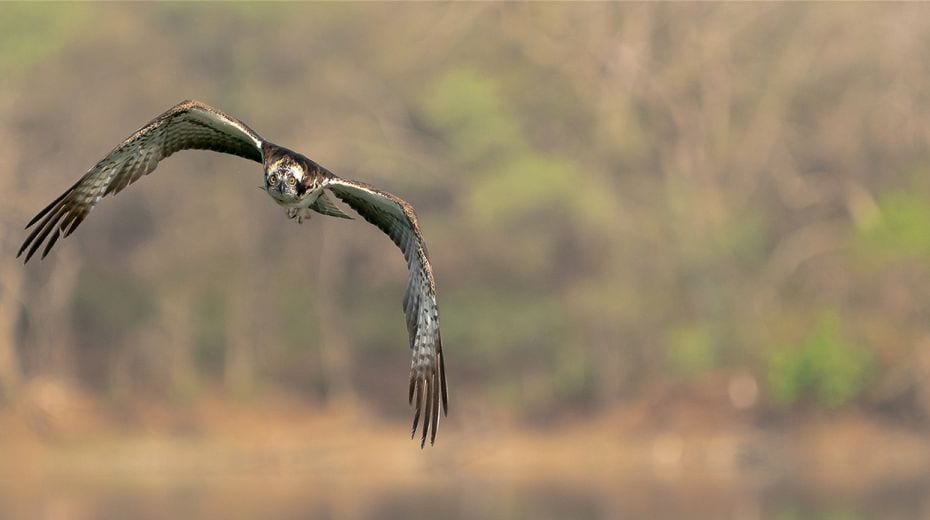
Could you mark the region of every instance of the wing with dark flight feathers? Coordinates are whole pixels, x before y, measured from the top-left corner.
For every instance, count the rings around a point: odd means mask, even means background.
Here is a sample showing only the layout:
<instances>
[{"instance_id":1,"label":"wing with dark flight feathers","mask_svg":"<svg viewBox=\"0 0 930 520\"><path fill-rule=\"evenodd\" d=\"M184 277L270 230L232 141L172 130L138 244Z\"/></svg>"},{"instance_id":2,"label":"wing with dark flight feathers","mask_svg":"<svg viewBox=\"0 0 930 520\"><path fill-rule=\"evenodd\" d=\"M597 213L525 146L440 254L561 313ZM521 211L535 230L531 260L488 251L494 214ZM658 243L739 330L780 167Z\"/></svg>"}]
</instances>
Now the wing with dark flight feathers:
<instances>
[{"instance_id":1,"label":"wing with dark flight feathers","mask_svg":"<svg viewBox=\"0 0 930 520\"><path fill-rule=\"evenodd\" d=\"M431 444L435 441L440 409L445 416L448 410L448 396L440 332L435 284L427 252L413 207L402 199L363 183L337 178L329 179L325 186L368 221L386 233L404 254L410 274L403 301L412 354L409 394L408 399L415 408L412 436L416 433L422 411L424 415L421 443L423 447L429 434Z\"/></svg>"},{"instance_id":2,"label":"wing with dark flight feathers","mask_svg":"<svg viewBox=\"0 0 930 520\"><path fill-rule=\"evenodd\" d=\"M153 171L161 160L180 150L193 149L204 149L241 156L261 163L263 139L242 122L206 104L193 100L180 103L159 116L130 136L94 166L75 184L32 219L26 227L36 226L21 246L17 256L26 252L26 263L44 243L43 257L47 255L59 238L73 232L103 196L117 193L144 175Z\"/></svg>"}]
</instances>

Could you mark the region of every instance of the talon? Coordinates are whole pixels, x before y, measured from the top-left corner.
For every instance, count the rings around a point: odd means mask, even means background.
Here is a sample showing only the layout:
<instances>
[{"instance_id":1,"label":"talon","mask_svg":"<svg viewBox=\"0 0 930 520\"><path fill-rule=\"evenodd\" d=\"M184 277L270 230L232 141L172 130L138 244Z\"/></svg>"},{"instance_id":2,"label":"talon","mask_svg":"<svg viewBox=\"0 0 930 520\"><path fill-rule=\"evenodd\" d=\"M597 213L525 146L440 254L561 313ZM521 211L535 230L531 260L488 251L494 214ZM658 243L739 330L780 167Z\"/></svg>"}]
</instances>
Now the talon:
<instances>
[{"instance_id":1,"label":"talon","mask_svg":"<svg viewBox=\"0 0 930 520\"><path fill-rule=\"evenodd\" d=\"M307 208L287 208L286 211L288 218L293 219L297 219L299 224L305 220L309 220L311 217L311 211Z\"/></svg>"}]
</instances>

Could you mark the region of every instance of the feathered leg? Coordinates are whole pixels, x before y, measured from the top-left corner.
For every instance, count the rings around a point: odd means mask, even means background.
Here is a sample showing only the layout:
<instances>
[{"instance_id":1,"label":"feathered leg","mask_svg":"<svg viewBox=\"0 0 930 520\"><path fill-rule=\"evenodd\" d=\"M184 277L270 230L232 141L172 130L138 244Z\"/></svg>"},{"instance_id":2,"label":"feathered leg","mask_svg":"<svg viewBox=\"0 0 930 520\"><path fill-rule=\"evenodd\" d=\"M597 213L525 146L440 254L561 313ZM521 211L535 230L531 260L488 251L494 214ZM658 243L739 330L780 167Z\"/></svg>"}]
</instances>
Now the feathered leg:
<instances>
[{"instance_id":1,"label":"feathered leg","mask_svg":"<svg viewBox=\"0 0 930 520\"><path fill-rule=\"evenodd\" d=\"M286 213L289 219L294 219L296 218L299 224L303 222L304 219L309 220L312 214L312 210L308 208L287 208Z\"/></svg>"}]
</instances>

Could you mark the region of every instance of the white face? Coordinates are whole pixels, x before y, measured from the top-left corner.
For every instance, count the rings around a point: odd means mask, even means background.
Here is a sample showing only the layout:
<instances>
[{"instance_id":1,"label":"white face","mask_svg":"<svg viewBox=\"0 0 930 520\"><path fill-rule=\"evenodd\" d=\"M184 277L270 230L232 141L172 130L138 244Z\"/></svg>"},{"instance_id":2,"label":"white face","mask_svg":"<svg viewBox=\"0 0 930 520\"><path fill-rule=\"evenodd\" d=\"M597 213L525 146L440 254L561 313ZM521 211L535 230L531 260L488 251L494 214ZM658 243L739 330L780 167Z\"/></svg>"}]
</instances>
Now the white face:
<instances>
[{"instance_id":1,"label":"white face","mask_svg":"<svg viewBox=\"0 0 930 520\"><path fill-rule=\"evenodd\" d=\"M278 164L265 173L265 189L267 193L281 203L293 203L299 201L306 191L303 181L304 172L297 164Z\"/></svg>"}]
</instances>

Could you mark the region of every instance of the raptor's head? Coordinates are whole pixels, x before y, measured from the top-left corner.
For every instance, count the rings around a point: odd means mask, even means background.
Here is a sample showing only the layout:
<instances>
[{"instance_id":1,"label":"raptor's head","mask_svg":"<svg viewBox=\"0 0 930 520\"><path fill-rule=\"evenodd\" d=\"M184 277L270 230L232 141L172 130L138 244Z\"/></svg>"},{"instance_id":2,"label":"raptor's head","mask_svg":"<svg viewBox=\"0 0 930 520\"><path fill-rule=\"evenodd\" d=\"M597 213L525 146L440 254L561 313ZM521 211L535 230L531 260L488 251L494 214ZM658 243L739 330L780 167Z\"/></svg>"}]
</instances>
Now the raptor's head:
<instances>
[{"instance_id":1,"label":"raptor's head","mask_svg":"<svg viewBox=\"0 0 930 520\"><path fill-rule=\"evenodd\" d=\"M294 161L285 158L272 164L265 172L265 189L272 197L281 202L295 202L301 199L303 194L307 190L304 182L305 170L303 166Z\"/></svg>"},{"instance_id":2,"label":"raptor's head","mask_svg":"<svg viewBox=\"0 0 930 520\"><path fill-rule=\"evenodd\" d=\"M319 196L324 179L319 167L308 159L297 153L278 146L265 143L263 148L265 173L263 188L277 203L288 208L301 207L306 207L310 204Z\"/></svg>"}]
</instances>

